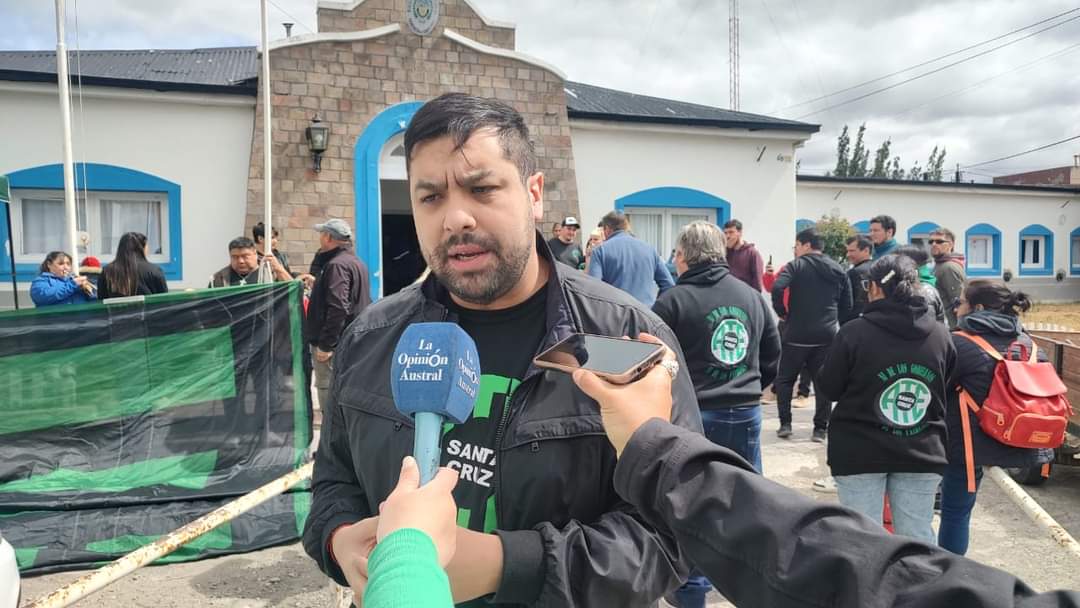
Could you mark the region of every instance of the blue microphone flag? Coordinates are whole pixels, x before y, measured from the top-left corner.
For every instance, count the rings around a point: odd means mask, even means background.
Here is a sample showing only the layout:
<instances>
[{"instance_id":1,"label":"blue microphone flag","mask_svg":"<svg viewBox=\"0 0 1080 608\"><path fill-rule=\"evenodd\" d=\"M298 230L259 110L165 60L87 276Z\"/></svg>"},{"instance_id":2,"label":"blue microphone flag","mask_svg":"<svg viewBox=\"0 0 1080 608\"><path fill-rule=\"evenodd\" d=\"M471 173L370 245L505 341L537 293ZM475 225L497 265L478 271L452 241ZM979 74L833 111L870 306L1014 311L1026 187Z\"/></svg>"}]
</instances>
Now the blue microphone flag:
<instances>
[{"instance_id":1,"label":"blue microphone flag","mask_svg":"<svg viewBox=\"0 0 1080 608\"><path fill-rule=\"evenodd\" d=\"M437 413L456 423L464 423L471 413L478 393L480 380L479 358L473 340L459 325L446 322L415 323L406 328L395 348L391 370L391 385L394 401L399 411L411 415L420 412Z\"/></svg>"}]
</instances>

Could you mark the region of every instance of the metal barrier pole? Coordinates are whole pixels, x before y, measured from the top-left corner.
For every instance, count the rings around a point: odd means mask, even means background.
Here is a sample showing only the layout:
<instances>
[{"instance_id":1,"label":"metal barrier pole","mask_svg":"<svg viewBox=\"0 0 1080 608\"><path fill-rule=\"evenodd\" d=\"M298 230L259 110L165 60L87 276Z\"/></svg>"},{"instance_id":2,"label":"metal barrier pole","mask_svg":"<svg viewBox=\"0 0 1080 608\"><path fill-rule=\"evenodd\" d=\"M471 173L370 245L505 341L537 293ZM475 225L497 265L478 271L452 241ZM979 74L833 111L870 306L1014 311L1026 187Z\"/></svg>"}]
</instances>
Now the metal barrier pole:
<instances>
[{"instance_id":1,"label":"metal barrier pole","mask_svg":"<svg viewBox=\"0 0 1080 608\"><path fill-rule=\"evenodd\" d=\"M203 516L159 539L130 553L115 561L33 602L26 608L62 608L70 605L143 566L174 551L185 544L277 495L281 494L303 481L311 479L314 464L310 462L297 469Z\"/></svg>"}]
</instances>

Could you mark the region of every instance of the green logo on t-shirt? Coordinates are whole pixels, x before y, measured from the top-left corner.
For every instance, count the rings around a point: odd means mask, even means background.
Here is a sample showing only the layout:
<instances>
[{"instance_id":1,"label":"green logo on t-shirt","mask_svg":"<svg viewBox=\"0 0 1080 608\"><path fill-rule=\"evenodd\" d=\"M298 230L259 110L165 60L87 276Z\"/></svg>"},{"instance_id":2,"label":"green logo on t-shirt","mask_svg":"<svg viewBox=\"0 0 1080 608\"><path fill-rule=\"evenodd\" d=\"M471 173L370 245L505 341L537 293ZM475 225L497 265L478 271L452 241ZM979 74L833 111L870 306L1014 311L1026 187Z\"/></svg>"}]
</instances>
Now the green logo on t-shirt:
<instances>
[{"instance_id":1,"label":"green logo on t-shirt","mask_svg":"<svg viewBox=\"0 0 1080 608\"><path fill-rule=\"evenodd\" d=\"M482 374L480 381L480 387L471 418L461 425L445 425L444 430L444 465L459 472L459 482L453 494L458 505L458 525L475 531L490 532L497 528L494 491L496 456L497 448L495 441L498 427L509 404L512 394L520 384L518 380L492 374Z\"/></svg>"},{"instance_id":2,"label":"green logo on t-shirt","mask_svg":"<svg viewBox=\"0 0 1080 608\"><path fill-rule=\"evenodd\" d=\"M925 416L932 401L932 394L928 386L920 380L912 378L902 378L889 385L881 395L878 400L881 413L895 426L906 428L915 426L921 422Z\"/></svg>"}]
</instances>

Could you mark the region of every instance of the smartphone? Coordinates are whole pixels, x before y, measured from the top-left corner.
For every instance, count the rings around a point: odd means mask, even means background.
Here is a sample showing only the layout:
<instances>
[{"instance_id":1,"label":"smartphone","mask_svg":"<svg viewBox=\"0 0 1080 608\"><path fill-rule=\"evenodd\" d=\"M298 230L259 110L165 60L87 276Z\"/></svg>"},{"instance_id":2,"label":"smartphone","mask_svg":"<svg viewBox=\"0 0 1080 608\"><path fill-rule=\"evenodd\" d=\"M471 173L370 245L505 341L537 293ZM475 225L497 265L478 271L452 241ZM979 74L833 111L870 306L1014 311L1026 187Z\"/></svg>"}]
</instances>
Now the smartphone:
<instances>
[{"instance_id":1,"label":"smartphone","mask_svg":"<svg viewBox=\"0 0 1080 608\"><path fill-rule=\"evenodd\" d=\"M540 367L571 373L579 368L591 371L613 383L626 384L633 381L662 360L664 353L664 346L654 343L588 334L578 333L572 335L546 350L534 359L534 363Z\"/></svg>"}]
</instances>

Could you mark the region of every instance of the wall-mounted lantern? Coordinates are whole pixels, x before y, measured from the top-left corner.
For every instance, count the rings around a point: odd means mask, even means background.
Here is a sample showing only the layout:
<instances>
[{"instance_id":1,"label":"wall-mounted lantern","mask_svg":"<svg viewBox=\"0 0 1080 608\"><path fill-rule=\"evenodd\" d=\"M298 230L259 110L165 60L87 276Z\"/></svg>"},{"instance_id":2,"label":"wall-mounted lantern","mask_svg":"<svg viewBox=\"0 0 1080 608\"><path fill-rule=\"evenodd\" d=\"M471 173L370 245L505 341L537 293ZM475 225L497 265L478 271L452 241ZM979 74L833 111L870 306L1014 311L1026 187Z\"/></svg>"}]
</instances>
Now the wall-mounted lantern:
<instances>
[{"instance_id":1,"label":"wall-mounted lantern","mask_svg":"<svg viewBox=\"0 0 1080 608\"><path fill-rule=\"evenodd\" d=\"M307 143L312 154L313 162L313 168L315 172L320 172L322 155L327 148L330 129L328 125L322 122L317 115L313 119L310 126L306 127L305 134Z\"/></svg>"}]
</instances>

